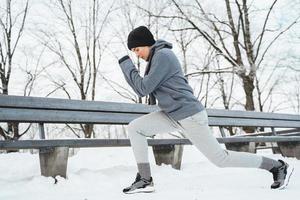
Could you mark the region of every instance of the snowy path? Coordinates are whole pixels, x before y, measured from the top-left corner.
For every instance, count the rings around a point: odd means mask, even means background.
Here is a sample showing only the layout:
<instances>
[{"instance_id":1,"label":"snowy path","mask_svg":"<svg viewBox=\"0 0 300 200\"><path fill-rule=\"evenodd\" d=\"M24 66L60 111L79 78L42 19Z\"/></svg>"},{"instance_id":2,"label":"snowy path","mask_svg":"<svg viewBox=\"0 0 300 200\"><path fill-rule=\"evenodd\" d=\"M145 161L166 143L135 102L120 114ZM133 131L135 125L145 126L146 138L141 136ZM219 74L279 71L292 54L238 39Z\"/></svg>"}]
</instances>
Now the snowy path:
<instances>
[{"instance_id":1,"label":"snowy path","mask_svg":"<svg viewBox=\"0 0 300 200\"><path fill-rule=\"evenodd\" d=\"M296 167L288 189L280 191L269 189L272 179L271 175L262 170L233 168L221 169L214 166L210 163L193 147L185 147L182 167L181 171L174 170L169 166L157 166L152 163L152 170L156 192L151 194L142 194L126 195L121 192L122 188L131 184L135 177L136 169L131 149L126 147L112 148L81 149L78 154L69 159L68 174L68 179L59 178L58 184L53 184L53 178L40 177L38 155L33 155L25 153L0 154L0 200L92 200L100 199L109 200L111 199L116 200L122 199L135 200L163 200L167 199L178 200L211 200L218 199L227 200L270 199L275 200L290 199L298 199L300 195L300 161L291 158L285 159ZM277 159L282 157L279 155L272 155L269 151L260 152L258 153ZM151 162L154 163L153 156L151 152Z\"/></svg>"}]
</instances>

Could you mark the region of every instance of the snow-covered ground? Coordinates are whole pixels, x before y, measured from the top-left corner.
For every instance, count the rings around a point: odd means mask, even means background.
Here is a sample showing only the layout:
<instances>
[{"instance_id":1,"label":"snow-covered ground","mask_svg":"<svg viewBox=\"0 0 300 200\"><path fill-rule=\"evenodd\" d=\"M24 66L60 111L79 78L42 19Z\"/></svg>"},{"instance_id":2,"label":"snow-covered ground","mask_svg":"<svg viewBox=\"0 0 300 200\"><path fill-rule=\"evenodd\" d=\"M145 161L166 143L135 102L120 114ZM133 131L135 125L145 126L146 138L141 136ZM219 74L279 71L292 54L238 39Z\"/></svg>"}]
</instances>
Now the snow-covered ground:
<instances>
[{"instance_id":1,"label":"snow-covered ground","mask_svg":"<svg viewBox=\"0 0 300 200\"><path fill-rule=\"evenodd\" d=\"M131 184L135 177L136 172L136 168L131 149L127 147L109 148L82 149L74 156L69 158L68 171L68 179L58 178L58 183L55 185L53 179L40 176L38 154L21 153L0 154L0 200L89 200L112 199L117 200L121 199L136 200L146 199L157 200L164 200L168 199L177 200L212 200L216 199L229 200L259 200L263 199L267 200L298 199L300 195L300 161L293 158L283 158L294 166L295 170L287 190L273 190L269 189L273 177L265 171L256 169L251 169L231 168L221 169L214 166L201 154L192 146L186 146L184 150L182 166L182 170L178 171L173 169L169 166L155 166L151 149L150 152L151 156L152 170L156 191L155 193L147 194L139 194L127 195L122 193L122 188ZM274 155L266 150L258 153L275 159L282 158L280 155Z\"/></svg>"}]
</instances>

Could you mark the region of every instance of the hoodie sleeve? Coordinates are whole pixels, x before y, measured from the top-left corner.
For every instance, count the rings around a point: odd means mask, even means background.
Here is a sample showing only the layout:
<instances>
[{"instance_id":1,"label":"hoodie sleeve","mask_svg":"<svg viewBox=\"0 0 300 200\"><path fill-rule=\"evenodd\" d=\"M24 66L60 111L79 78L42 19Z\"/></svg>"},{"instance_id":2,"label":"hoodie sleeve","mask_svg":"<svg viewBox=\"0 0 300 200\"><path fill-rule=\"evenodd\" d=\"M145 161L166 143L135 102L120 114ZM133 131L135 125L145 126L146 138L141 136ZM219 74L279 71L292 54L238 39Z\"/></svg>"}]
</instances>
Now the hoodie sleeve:
<instances>
[{"instance_id":1,"label":"hoodie sleeve","mask_svg":"<svg viewBox=\"0 0 300 200\"><path fill-rule=\"evenodd\" d=\"M145 96L152 92L157 88L173 74L172 71L171 62L169 62L168 57L169 56L165 56L163 52L159 51L157 52L156 52L152 60L151 67L151 68L148 74L143 77L140 76L138 72L131 59L127 56L119 60L119 63L126 80L128 83L137 94L141 97Z\"/></svg>"}]
</instances>

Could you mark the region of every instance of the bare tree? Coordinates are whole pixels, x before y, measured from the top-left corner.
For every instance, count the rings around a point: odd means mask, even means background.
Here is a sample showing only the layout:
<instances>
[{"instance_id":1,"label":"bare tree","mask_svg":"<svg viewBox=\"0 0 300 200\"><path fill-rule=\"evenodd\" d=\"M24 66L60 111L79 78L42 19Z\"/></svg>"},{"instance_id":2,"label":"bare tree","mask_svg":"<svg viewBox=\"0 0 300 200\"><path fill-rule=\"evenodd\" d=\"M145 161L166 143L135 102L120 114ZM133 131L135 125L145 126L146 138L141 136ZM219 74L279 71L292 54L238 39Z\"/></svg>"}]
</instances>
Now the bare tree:
<instances>
[{"instance_id":1,"label":"bare tree","mask_svg":"<svg viewBox=\"0 0 300 200\"><path fill-rule=\"evenodd\" d=\"M261 68L261 70L257 76L256 75L255 84L257 94L259 109L260 112L268 111L269 112L271 111L272 103L272 97L273 95L279 87L279 85L283 83L285 79L285 77L288 71L280 68L280 63L280 59L275 66L269 69L272 71L266 70L268 68ZM265 108L266 107L268 103L268 108Z\"/></svg>"},{"instance_id":2,"label":"bare tree","mask_svg":"<svg viewBox=\"0 0 300 200\"><path fill-rule=\"evenodd\" d=\"M214 49L210 46L208 48L204 48L206 52L201 57L203 57L201 60L199 55L201 53L197 51L198 49L191 48L189 51L193 51L196 56L193 57L191 65L187 66L188 69L194 68L195 71L186 73L185 75L188 79L189 77L190 83L193 79L197 84L193 89L196 97L202 101L205 107L209 107L212 106L213 105L215 101L212 101L211 105L209 106L209 99L211 91L217 86L217 80L213 80L212 78L213 74L222 73L227 73L227 71L216 70L212 67L214 67L215 53ZM195 46L196 46L200 45L196 43Z\"/></svg>"},{"instance_id":3,"label":"bare tree","mask_svg":"<svg viewBox=\"0 0 300 200\"><path fill-rule=\"evenodd\" d=\"M190 47L190 46L199 36L200 35L193 33L195 32L190 30L182 31L182 29L173 29L170 27L168 27L169 30L173 32L173 37L174 35L175 40L179 47L182 54L182 66L184 74L187 74L188 70L188 51ZM188 76L187 77L188 79Z\"/></svg>"},{"instance_id":4,"label":"bare tree","mask_svg":"<svg viewBox=\"0 0 300 200\"><path fill-rule=\"evenodd\" d=\"M0 30L2 36L0 40L0 70L1 84L0 89L2 95L9 95L9 84L14 65L13 61L15 53L18 47L18 45L22 37L23 32L25 25L27 17L28 9L28 0L27 0L19 13L13 10L15 3L11 0L6 0L5 4L5 8L0 10ZM19 123L7 123L7 129L0 127L0 135L5 139L9 139L16 140L22 136L26 131L23 133L19 133Z\"/></svg>"},{"instance_id":5,"label":"bare tree","mask_svg":"<svg viewBox=\"0 0 300 200\"><path fill-rule=\"evenodd\" d=\"M265 40L266 33L271 31L267 28L270 16L278 0L274 0L270 6L263 20L263 24L257 36L255 38L253 29L251 27L251 20L249 16L250 8L250 4L245 0L236 0L232 2L228 0L224 0L226 19L218 17L216 13L209 12L199 0L195 0L187 4L181 3L175 0L171 0L171 1L179 14L167 14L163 15L148 11L152 16L169 20L186 21L186 28L183 30L194 30L207 42L214 48L217 54L230 64L234 72L241 80L243 84L243 88L245 95L245 109L251 111L255 110L254 98L253 93L255 89L255 82L257 70L260 68L269 50L278 39L292 27L299 22L300 16L296 17L294 21L277 31L272 30L273 34L273 38L269 41Z\"/></svg>"},{"instance_id":6,"label":"bare tree","mask_svg":"<svg viewBox=\"0 0 300 200\"><path fill-rule=\"evenodd\" d=\"M13 59L24 29L25 24L27 16L28 8L28 0L26 2L24 7L20 13L12 13L12 0L7 0L5 9L1 10L5 12L1 13L0 24L0 28L2 37L0 43L0 56L1 60L0 65L1 85L2 94L7 95L8 93L8 87L11 75L13 64Z\"/></svg>"},{"instance_id":7,"label":"bare tree","mask_svg":"<svg viewBox=\"0 0 300 200\"><path fill-rule=\"evenodd\" d=\"M222 20L218 18L216 14L207 12L200 1L195 0L193 5L186 5L180 4L175 0L171 0L173 4L179 12L179 15L159 15L151 13L154 16L162 18L183 20L187 22L187 29L192 29L199 33L216 51L224 59L234 68L234 72L241 78L246 98L245 107L246 110L255 110L254 103L253 92L255 88L254 83L257 69L260 67L268 51L278 38L299 21L299 17L295 19L292 23L283 28L279 33L275 34L273 39L267 45L263 45L264 37L267 31L267 25L272 11L278 0L274 0L269 9L265 17L264 22L259 35L253 40L253 32L251 28L251 21L249 17L249 11L250 7L247 0L240 1L236 0L233 3L228 0L224 0L226 10L227 20ZM238 18L235 19L232 11L234 6L238 13ZM195 13L190 14L192 6L193 11L199 14L197 18ZM228 37L232 39L231 44L228 41ZM209 26L208 30L203 28ZM189 8L189 12L184 10ZM218 36L216 40L214 34ZM233 47L231 51L231 46Z\"/></svg>"},{"instance_id":8,"label":"bare tree","mask_svg":"<svg viewBox=\"0 0 300 200\"><path fill-rule=\"evenodd\" d=\"M109 17L114 10L114 2L110 2L107 9L101 9L100 6L101 2L96 0L81 2L86 6L82 13L86 13L86 16L80 16L78 12L73 11L79 8L78 2L71 0L59 0L54 2L50 5L54 6L53 11L58 14L56 15L57 19L62 26L62 32L58 31L40 30L38 37L41 43L57 56L59 62L69 73L78 91L81 100L95 100L97 80L103 55L106 50L109 43L109 39L103 40L105 28L108 22ZM94 126L91 124L80 125L86 138L90 138L92 135ZM63 89L70 99L72 97L65 86L67 83L64 81L59 82L54 80L55 85L60 89Z\"/></svg>"},{"instance_id":9,"label":"bare tree","mask_svg":"<svg viewBox=\"0 0 300 200\"><path fill-rule=\"evenodd\" d=\"M134 28L138 22L139 18L134 17L138 14L134 8L132 2L128 1L121 1L121 0L117 2L117 12L114 13L114 18L118 18L117 24L111 23L110 24L113 34L113 41L108 49L116 61L117 62L124 54L129 54L129 50L127 48L127 40L126 35L127 37L128 32ZM136 103L142 103L142 98L137 96L133 91L125 87L117 81L115 81L107 77L103 74L99 74L100 78L104 80L112 90L123 98ZM140 60L137 60L137 65L139 72L141 67ZM125 26L120 26L120 23L124 25ZM125 52L122 55L121 52Z\"/></svg>"}]
</instances>

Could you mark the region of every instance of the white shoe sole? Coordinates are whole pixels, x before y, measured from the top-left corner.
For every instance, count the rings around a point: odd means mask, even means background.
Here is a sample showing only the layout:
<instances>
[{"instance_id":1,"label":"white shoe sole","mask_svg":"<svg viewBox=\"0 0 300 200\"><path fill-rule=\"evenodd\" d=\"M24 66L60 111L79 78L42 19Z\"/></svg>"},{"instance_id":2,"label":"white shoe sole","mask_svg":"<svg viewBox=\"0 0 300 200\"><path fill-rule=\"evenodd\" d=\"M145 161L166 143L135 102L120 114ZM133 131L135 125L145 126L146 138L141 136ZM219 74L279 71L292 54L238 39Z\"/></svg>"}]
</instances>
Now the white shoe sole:
<instances>
[{"instance_id":1,"label":"white shoe sole","mask_svg":"<svg viewBox=\"0 0 300 200\"><path fill-rule=\"evenodd\" d=\"M287 169L287 172L285 180L283 185L278 188L280 190L282 190L286 188L287 187L290 180L290 178L294 170L294 167L290 165Z\"/></svg>"},{"instance_id":2,"label":"white shoe sole","mask_svg":"<svg viewBox=\"0 0 300 200\"><path fill-rule=\"evenodd\" d=\"M142 193L151 193L155 191L155 190L154 186L147 186L149 187L137 189L132 191L124 192L126 194Z\"/></svg>"}]
</instances>

